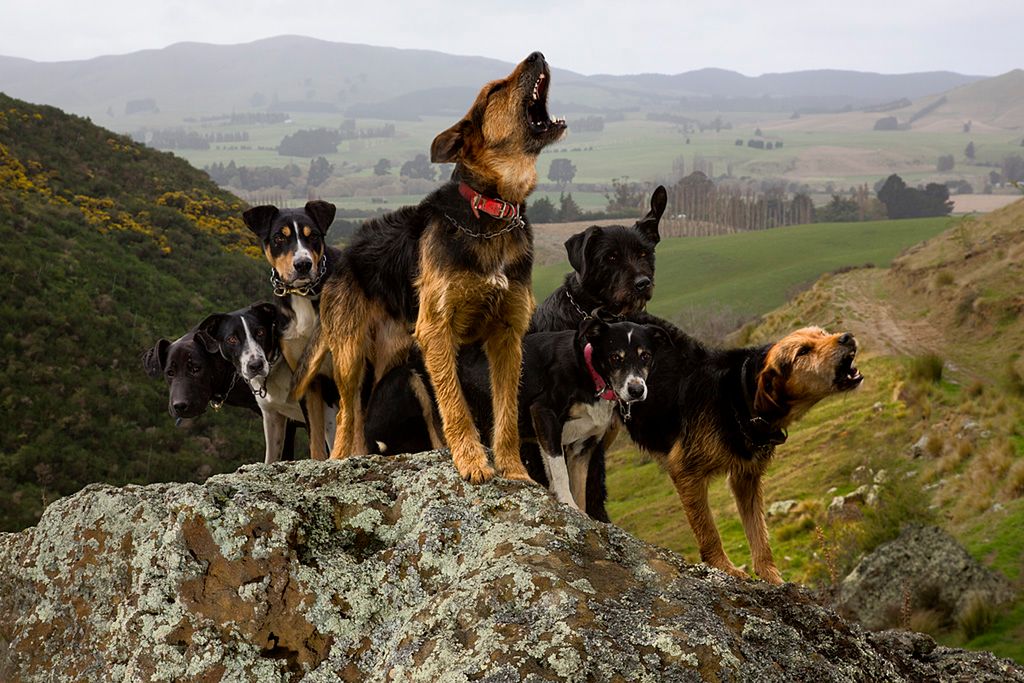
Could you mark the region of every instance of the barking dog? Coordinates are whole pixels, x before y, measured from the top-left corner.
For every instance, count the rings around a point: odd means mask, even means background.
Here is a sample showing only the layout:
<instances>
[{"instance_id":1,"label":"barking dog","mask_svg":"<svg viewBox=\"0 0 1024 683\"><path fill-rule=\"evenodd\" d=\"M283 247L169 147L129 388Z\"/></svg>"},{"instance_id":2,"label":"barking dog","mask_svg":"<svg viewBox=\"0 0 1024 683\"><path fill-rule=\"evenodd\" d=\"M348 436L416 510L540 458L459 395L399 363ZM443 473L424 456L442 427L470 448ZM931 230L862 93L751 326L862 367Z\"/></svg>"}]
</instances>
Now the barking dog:
<instances>
[{"instance_id":1,"label":"barking dog","mask_svg":"<svg viewBox=\"0 0 1024 683\"><path fill-rule=\"evenodd\" d=\"M311 373L331 350L337 382L342 393L332 458L365 451L359 390L364 367L369 361L378 378L407 357L412 323L438 400L445 438L461 476L477 484L494 476L457 378L456 357L460 345L481 341L490 362L495 422L493 443L496 467L508 478L529 479L518 455L517 394L521 363L521 345L534 305L531 284L533 241L531 228L522 213L522 204L536 184L536 158L545 146L561 137L566 127L563 120L549 118L546 105L550 72L543 55L533 52L507 77L485 85L465 117L433 140L431 161L456 163L451 180L418 204L366 223L343 254L344 266L325 286L320 330L296 379L294 395L303 395Z\"/></svg>"},{"instance_id":2,"label":"barking dog","mask_svg":"<svg viewBox=\"0 0 1024 683\"><path fill-rule=\"evenodd\" d=\"M669 325L673 346L657 350L648 383L649 399L637 404L627 425L631 438L642 448L662 458L679 495L705 563L739 577L747 576L727 558L708 505L707 490L710 478L726 472L751 550L754 571L764 580L774 583L783 582L772 556L765 519L761 479L777 446L786 440L786 428L825 397L857 388L864 379L854 365L857 343L849 333L831 334L815 327L800 329L769 346L731 350L711 350Z\"/></svg>"},{"instance_id":3,"label":"barking dog","mask_svg":"<svg viewBox=\"0 0 1024 683\"><path fill-rule=\"evenodd\" d=\"M265 463L272 463L280 460L289 419L298 423L305 422L301 407L288 396L293 373L281 357L280 339L278 332L282 318L277 307L273 304L261 303L231 313L211 315L200 324L196 337L210 353L218 354L230 362L238 375L252 391L262 414L266 446ZM333 439L334 425L329 413L323 438Z\"/></svg>"},{"instance_id":4,"label":"barking dog","mask_svg":"<svg viewBox=\"0 0 1024 683\"><path fill-rule=\"evenodd\" d=\"M272 268L271 277L280 312L279 338L281 350L289 367L295 369L318 324L321 291L324 283L340 261L340 251L326 245L325 238L335 216L336 208L333 204L320 200L308 202L303 209L279 209L271 204L251 208L242 215L245 223L261 240L265 255ZM308 419L310 437L310 457L316 459L326 459L325 442L316 435L325 434L325 409L320 381L311 384L304 406Z\"/></svg>"}]
</instances>

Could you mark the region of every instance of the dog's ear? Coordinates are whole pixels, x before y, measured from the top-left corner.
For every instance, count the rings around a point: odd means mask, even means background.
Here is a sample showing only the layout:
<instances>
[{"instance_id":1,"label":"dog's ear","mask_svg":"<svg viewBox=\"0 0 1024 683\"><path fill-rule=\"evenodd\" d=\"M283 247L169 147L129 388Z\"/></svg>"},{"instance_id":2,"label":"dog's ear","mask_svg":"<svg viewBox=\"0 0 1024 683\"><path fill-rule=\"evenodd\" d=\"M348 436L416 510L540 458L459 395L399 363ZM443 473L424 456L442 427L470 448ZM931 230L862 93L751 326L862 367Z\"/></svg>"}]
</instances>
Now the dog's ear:
<instances>
[{"instance_id":1,"label":"dog's ear","mask_svg":"<svg viewBox=\"0 0 1024 683\"><path fill-rule=\"evenodd\" d=\"M657 348L663 346L675 347L674 346L673 340L666 330L660 326L648 324L646 326L648 329L655 347Z\"/></svg>"},{"instance_id":2,"label":"dog's ear","mask_svg":"<svg viewBox=\"0 0 1024 683\"><path fill-rule=\"evenodd\" d=\"M334 220L336 212L336 207L334 204L321 200L308 201L304 208L305 212L313 219L322 234L326 235Z\"/></svg>"},{"instance_id":3,"label":"dog's ear","mask_svg":"<svg viewBox=\"0 0 1024 683\"><path fill-rule=\"evenodd\" d=\"M215 331L220 322L226 317L226 314L216 313L210 315L199 324L195 333L195 338L208 353L215 354L220 353L220 340L216 338Z\"/></svg>"},{"instance_id":4,"label":"dog's ear","mask_svg":"<svg viewBox=\"0 0 1024 683\"><path fill-rule=\"evenodd\" d=\"M443 163L456 162L464 144L464 134L469 122L464 119L437 135L431 144L431 163Z\"/></svg>"},{"instance_id":5,"label":"dog's ear","mask_svg":"<svg viewBox=\"0 0 1024 683\"><path fill-rule=\"evenodd\" d=\"M264 241L268 238L273 221L279 213L278 207L271 205L261 205L246 210L243 214L243 220L249 229Z\"/></svg>"},{"instance_id":6,"label":"dog's ear","mask_svg":"<svg viewBox=\"0 0 1024 683\"><path fill-rule=\"evenodd\" d=\"M257 304L253 304L251 308L258 317L271 327L271 343L275 342L279 325L280 312L277 306L271 303L263 302Z\"/></svg>"},{"instance_id":7,"label":"dog's ear","mask_svg":"<svg viewBox=\"0 0 1024 683\"><path fill-rule=\"evenodd\" d=\"M664 186L659 186L652 195L651 200L651 208L649 212L636 223L635 227L643 236L654 244L658 244L660 240L659 227L660 221L667 205L667 192Z\"/></svg>"},{"instance_id":8,"label":"dog's ear","mask_svg":"<svg viewBox=\"0 0 1024 683\"><path fill-rule=\"evenodd\" d=\"M754 409L757 414L768 419L783 417L788 411L785 387L785 382L789 369L788 364L783 364L780 368L773 365L766 364L757 377L757 387L754 398Z\"/></svg>"},{"instance_id":9,"label":"dog's ear","mask_svg":"<svg viewBox=\"0 0 1024 683\"><path fill-rule=\"evenodd\" d=\"M591 316L581 321L577 333L578 338L584 343L592 343L599 339L607 333L609 328L608 324L601 319L598 315L599 309L593 312Z\"/></svg>"},{"instance_id":10,"label":"dog's ear","mask_svg":"<svg viewBox=\"0 0 1024 683\"><path fill-rule=\"evenodd\" d=\"M583 232L575 234L565 242L565 246L570 264L579 275L581 282L586 276L586 268L588 257L587 250L594 237L603 233L602 229L598 226L592 226Z\"/></svg>"},{"instance_id":11,"label":"dog's ear","mask_svg":"<svg viewBox=\"0 0 1024 683\"><path fill-rule=\"evenodd\" d=\"M162 376L166 365L167 355L170 343L167 339L159 339L153 347L145 352L142 359L143 367L149 377L155 379Z\"/></svg>"}]
</instances>

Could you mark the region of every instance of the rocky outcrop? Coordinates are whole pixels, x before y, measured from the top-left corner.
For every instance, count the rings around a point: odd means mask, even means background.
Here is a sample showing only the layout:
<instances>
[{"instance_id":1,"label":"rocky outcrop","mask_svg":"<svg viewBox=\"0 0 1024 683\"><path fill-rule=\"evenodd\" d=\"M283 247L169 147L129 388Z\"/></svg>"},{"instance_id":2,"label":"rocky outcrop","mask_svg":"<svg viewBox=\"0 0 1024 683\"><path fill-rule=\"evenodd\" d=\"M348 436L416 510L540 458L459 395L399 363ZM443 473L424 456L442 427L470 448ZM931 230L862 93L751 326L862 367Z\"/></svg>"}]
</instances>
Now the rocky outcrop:
<instances>
[{"instance_id":1,"label":"rocky outcrop","mask_svg":"<svg viewBox=\"0 0 1024 683\"><path fill-rule=\"evenodd\" d=\"M982 566L949 534L934 526L908 525L895 540L880 546L862 560L840 586L837 605L843 613L871 629L887 628L897 621L901 612L910 609L926 609L934 611L950 621L958 621L972 600L982 599L992 605L1010 602L1014 597L1014 591L1006 578Z\"/></svg>"},{"instance_id":2,"label":"rocky outcrop","mask_svg":"<svg viewBox=\"0 0 1024 683\"><path fill-rule=\"evenodd\" d=\"M0 535L0 680L7 681L336 681L781 681L1024 680L1019 668L992 655L940 648L927 636L904 632L866 633L820 605L802 588L737 580L640 541L614 526L596 523L559 504L538 488L500 480L479 487L462 483L445 454L248 466L200 485L176 484L118 488L94 485L49 507L38 526L21 533Z\"/></svg>"}]
</instances>

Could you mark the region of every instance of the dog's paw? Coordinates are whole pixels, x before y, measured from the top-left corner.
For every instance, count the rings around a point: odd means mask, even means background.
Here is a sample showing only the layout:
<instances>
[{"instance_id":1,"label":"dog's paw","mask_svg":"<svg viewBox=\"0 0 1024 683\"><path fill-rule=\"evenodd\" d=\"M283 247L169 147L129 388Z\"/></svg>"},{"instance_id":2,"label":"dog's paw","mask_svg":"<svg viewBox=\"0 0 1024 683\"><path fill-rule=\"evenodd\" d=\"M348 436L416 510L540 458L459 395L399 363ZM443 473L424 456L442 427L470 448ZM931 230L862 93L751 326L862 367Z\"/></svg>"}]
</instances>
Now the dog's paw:
<instances>
[{"instance_id":1,"label":"dog's paw","mask_svg":"<svg viewBox=\"0 0 1024 683\"><path fill-rule=\"evenodd\" d=\"M756 573L762 580L775 585L780 585L784 583L780 573L775 566L770 566L759 569L755 569Z\"/></svg>"},{"instance_id":2,"label":"dog's paw","mask_svg":"<svg viewBox=\"0 0 1024 683\"><path fill-rule=\"evenodd\" d=\"M525 483L539 486L536 481L532 479L524 468L521 466L518 468L507 468L501 471L501 475L505 478L516 481L526 482Z\"/></svg>"},{"instance_id":3,"label":"dog's paw","mask_svg":"<svg viewBox=\"0 0 1024 683\"><path fill-rule=\"evenodd\" d=\"M737 567L727 560L723 563L716 563L711 565L718 569L719 569L736 578L747 580L751 578L747 572Z\"/></svg>"},{"instance_id":4,"label":"dog's paw","mask_svg":"<svg viewBox=\"0 0 1024 683\"><path fill-rule=\"evenodd\" d=\"M496 472L492 467L485 462L482 464L477 463L463 464L457 464L457 468L462 478L467 481L473 484L481 484L487 482L495 476Z\"/></svg>"}]
</instances>

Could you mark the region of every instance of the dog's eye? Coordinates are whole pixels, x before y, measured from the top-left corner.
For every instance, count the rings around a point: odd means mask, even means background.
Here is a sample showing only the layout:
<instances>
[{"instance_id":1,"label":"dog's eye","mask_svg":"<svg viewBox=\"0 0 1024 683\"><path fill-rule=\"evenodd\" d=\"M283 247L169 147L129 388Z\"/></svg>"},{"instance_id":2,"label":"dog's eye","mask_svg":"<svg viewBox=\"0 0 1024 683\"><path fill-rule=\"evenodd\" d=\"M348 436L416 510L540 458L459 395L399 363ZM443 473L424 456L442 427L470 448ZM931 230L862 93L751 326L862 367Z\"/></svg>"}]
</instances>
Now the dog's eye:
<instances>
[{"instance_id":1,"label":"dog's eye","mask_svg":"<svg viewBox=\"0 0 1024 683\"><path fill-rule=\"evenodd\" d=\"M285 244L286 238L283 233L279 233L275 234L273 238L274 244L278 246Z\"/></svg>"},{"instance_id":2,"label":"dog's eye","mask_svg":"<svg viewBox=\"0 0 1024 683\"><path fill-rule=\"evenodd\" d=\"M645 363L649 363L651 361L652 355L649 351L641 351L640 356L641 360Z\"/></svg>"},{"instance_id":3,"label":"dog's eye","mask_svg":"<svg viewBox=\"0 0 1024 683\"><path fill-rule=\"evenodd\" d=\"M607 260L611 262L614 262L618 260L619 256L618 252L612 252L607 255Z\"/></svg>"},{"instance_id":4,"label":"dog's eye","mask_svg":"<svg viewBox=\"0 0 1024 683\"><path fill-rule=\"evenodd\" d=\"M319 236L318 234L314 232L315 233L311 233L307 239L310 244L315 245L319 242Z\"/></svg>"},{"instance_id":5,"label":"dog's eye","mask_svg":"<svg viewBox=\"0 0 1024 683\"><path fill-rule=\"evenodd\" d=\"M230 335L226 340L229 345L237 345L239 341L236 335Z\"/></svg>"},{"instance_id":6,"label":"dog's eye","mask_svg":"<svg viewBox=\"0 0 1024 683\"><path fill-rule=\"evenodd\" d=\"M256 332L255 333L256 338L261 339L265 336L265 332L263 328L257 328Z\"/></svg>"},{"instance_id":7,"label":"dog's eye","mask_svg":"<svg viewBox=\"0 0 1024 683\"><path fill-rule=\"evenodd\" d=\"M646 258L648 256L648 252L644 251L641 251L639 255L641 259L642 258Z\"/></svg>"},{"instance_id":8,"label":"dog's eye","mask_svg":"<svg viewBox=\"0 0 1024 683\"><path fill-rule=\"evenodd\" d=\"M809 345L804 345L798 350L796 356L798 357L806 355L813 349Z\"/></svg>"},{"instance_id":9,"label":"dog's eye","mask_svg":"<svg viewBox=\"0 0 1024 683\"><path fill-rule=\"evenodd\" d=\"M609 357L609 361L610 365L614 366L618 366L622 363L623 359L620 355L613 355Z\"/></svg>"}]
</instances>

